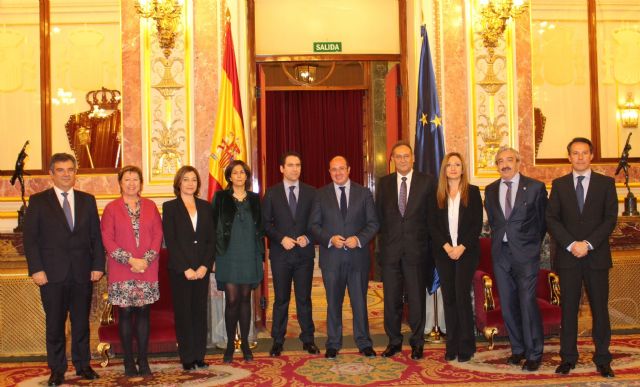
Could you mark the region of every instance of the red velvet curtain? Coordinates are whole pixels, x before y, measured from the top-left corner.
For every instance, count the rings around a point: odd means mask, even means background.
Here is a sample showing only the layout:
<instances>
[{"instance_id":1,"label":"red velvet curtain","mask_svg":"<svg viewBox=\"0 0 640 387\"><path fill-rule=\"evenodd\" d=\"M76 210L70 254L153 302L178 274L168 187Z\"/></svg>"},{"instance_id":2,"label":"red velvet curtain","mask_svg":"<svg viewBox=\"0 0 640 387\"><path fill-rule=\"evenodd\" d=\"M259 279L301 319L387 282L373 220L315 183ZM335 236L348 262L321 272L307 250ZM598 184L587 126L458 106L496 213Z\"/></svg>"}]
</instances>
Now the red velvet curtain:
<instances>
[{"instance_id":1,"label":"red velvet curtain","mask_svg":"<svg viewBox=\"0 0 640 387\"><path fill-rule=\"evenodd\" d=\"M345 156L351 168L350 179L362 184L364 180L363 145L363 90L343 90L339 91L266 91L266 152L267 188L283 179L279 169L279 159L282 153L289 150L298 151L302 156L302 181L319 188L331 181L328 171L329 160L337 155Z\"/></svg>"}]
</instances>

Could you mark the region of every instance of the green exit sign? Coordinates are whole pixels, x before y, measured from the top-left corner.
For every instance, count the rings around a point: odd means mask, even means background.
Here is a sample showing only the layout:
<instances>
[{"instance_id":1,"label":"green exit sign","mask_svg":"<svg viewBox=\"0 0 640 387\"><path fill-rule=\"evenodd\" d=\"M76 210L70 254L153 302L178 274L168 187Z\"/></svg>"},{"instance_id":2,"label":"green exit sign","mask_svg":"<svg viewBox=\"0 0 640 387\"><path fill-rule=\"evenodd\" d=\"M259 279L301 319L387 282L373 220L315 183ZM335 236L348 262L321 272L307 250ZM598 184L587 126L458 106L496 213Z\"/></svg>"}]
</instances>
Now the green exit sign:
<instances>
[{"instance_id":1,"label":"green exit sign","mask_svg":"<svg viewBox=\"0 0 640 387\"><path fill-rule=\"evenodd\" d=\"M313 51L316 52L342 52L342 42L314 42L313 45Z\"/></svg>"}]
</instances>

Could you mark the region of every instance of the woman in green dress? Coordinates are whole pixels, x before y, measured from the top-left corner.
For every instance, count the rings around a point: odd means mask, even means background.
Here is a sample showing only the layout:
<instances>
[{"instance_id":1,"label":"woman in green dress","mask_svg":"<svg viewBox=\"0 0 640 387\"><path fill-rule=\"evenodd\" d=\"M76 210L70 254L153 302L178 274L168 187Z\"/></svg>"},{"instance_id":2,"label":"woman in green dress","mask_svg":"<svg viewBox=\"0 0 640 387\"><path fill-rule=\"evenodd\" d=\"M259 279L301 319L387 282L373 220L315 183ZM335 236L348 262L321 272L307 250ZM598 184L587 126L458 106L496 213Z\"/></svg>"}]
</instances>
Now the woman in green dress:
<instances>
[{"instance_id":1,"label":"woman in green dress","mask_svg":"<svg viewBox=\"0 0 640 387\"><path fill-rule=\"evenodd\" d=\"M225 170L225 178L228 184L227 189L216 192L213 202L214 220L216 227L216 250L215 273L218 289L225 291L225 322L227 334L227 346L223 359L226 363L232 362L236 327L239 322L242 354L245 361L250 361L254 358L248 345L248 335L250 327L251 309L251 290L257 287L263 278L264 232L262 225L259 195L249 191L251 172L247 164L239 160L233 160Z\"/></svg>"}]
</instances>

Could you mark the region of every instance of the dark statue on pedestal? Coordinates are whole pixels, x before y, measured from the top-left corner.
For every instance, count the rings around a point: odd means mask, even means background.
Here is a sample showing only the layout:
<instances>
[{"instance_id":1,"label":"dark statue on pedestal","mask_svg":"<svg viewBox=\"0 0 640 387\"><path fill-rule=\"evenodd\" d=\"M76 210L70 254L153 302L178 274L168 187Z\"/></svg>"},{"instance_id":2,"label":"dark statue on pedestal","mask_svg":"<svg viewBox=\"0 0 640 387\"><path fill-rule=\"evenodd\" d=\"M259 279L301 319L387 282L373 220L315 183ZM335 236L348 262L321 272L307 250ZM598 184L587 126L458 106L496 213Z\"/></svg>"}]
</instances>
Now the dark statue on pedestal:
<instances>
[{"instance_id":1,"label":"dark statue on pedestal","mask_svg":"<svg viewBox=\"0 0 640 387\"><path fill-rule=\"evenodd\" d=\"M21 198L23 203L18 211L18 224L16 228L14 228L14 232L22 232L23 227L24 223L24 216L26 212L27 205L25 199L24 171L25 161L27 157L26 148L29 144L28 139L19 153L16 161L15 166L14 174L10 180L11 185L15 185L16 180L18 180L21 186Z\"/></svg>"},{"instance_id":2,"label":"dark statue on pedestal","mask_svg":"<svg viewBox=\"0 0 640 387\"><path fill-rule=\"evenodd\" d=\"M627 216L636 216L640 215L637 209L637 201L634 195L631 191L629 185L629 164L628 160L629 156L629 151L631 150L630 139L632 133L629 133L628 137L621 155L618 166L615 173L616 177L620 173L621 169L624 173L625 179L625 184L628 190L628 193L624 201L624 211L622 215Z\"/></svg>"}]
</instances>

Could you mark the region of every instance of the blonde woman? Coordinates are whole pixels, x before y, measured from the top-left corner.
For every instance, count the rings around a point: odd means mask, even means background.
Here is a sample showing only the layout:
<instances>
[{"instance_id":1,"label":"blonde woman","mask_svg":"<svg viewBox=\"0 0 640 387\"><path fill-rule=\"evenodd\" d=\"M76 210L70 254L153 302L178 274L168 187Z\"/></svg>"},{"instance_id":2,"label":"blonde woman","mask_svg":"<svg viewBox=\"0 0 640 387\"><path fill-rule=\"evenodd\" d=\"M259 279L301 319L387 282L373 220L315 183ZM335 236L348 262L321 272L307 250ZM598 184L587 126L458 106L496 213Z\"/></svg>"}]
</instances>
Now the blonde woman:
<instances>
[{"instance_id":1,"label":"blonde woman","mask_svg":"<svg viewBox=\"0 0 640 387\"><path fill-rule=\"evenodd\" d=\"M483 216L482 201L478 186L469 184L467 171L462 156L456 152L446 154L441 165L436 197L432 204L431 215L429 219L429 230L432 238L435 263L441 281L447 336L445 359L450 362L457 358L459 362L470 361L476 350L473 322L473 315L470 292L472 279L479 262L479 236L482 228Z\"/></svg>"}]
</instances>

